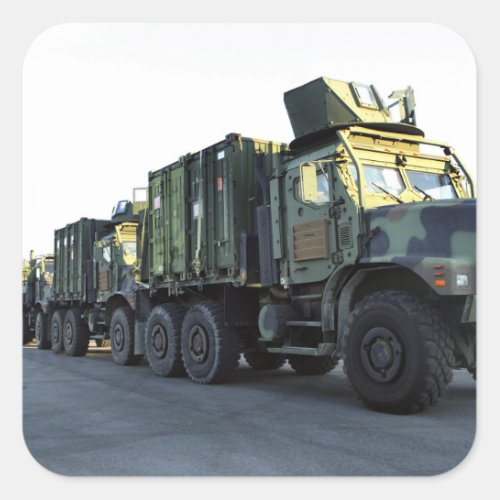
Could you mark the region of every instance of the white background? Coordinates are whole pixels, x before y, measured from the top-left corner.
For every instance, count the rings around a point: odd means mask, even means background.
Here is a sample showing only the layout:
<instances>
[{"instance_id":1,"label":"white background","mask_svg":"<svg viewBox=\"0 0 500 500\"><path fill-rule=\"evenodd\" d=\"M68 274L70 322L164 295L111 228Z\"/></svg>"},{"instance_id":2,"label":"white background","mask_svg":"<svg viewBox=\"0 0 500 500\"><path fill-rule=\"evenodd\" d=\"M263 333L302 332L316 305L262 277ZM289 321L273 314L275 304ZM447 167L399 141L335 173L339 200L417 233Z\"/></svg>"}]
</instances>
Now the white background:
<instances>
[{"instance_id":1,"label":"white background","mask_svg":"<svg viewBox=\"0 0 500 500\"><path fill-rule=\"evenodd\" d=\"M497 3L483 0L460 4L452 0L421 0L417 3L394 0L358 0L353 4L328 0L310 0L299 5L265 0L253 0L251 4L232 0L188 1L172 5L154 0L87 0L83 2L18 0L0 3L0 50L1 62L0 99L1 175L3 191L0 201L4 222L2 243L3 279L2 299L4 355L0 365L3 395L1 460L4 492L19 496L35 496L41 499L78 499L119 497L125 499L171 497L263 498L267 496L293 498L335 498L342 497L380 499L395 498L416 499L441 497L459 499L496 498L499 448L498 357L500 346L497 323L498 239L497 206L499 178L498 171L498 133L497 118L500 114L498 95L499 70L497 48L499 44ZM366 28L373 22L387 22L396 28L401 22L438 23L458 33L472 49L477 64L479 120L478 131L465 134L465 142L457 142L446 133L442 138L456 144L461 151L477 138L478 149L479 213L478 217L479 313L478 427L475 444L466 459L448 474L427 478L300 478L283 481L279 479L229 479L217 480L150 478L93 479L69 478L54 475L37 464L24 445L22 430L22 351L19 340L21 329L21 289L19 264L22 254L22 70L23 58L35 38L49 28L61 23L86 21L154 22L219 21L282 22L362 22ZM355 80L353 75L338 75L334 60L356 43L357 37L348 35L332 56L333 72L328 76ZM465 75L460 67L442 67L440 71L453 73L458 81ZM423 124L421 117L423 101L416 87L419 124ZM399 47L398 38L391 38L386 57ZM450 121L466 125L459 115ZM405 74L401 71L400 77L406 85ZM464 158L470 165L476 158ZM390 89L395 87L395 80L391 78ZM202 147L210 142L203 137Z\"/></svg>"},{"instance_id":2,"label":"white background","mask_svg":"<svg viewBox=\"0 0 500 500\"><path fill-rule=\"evenodd\" d=\"M429 138L445 141L456 146L462 159L475 175L476 70L471 50L461 37L446 27L435 24L347 24L339 23L263 24L63 24L45 31L31 44L24 61L23 164L23 253L26 258L31 248L42 254L53 251L53 230L82 217L108 218L117 200L131 197L133 187L146 186L148 171L160 168L188 152L199 150L221 140L230 132L238 132L245 136L291 143L293 134L283 101L284 92L322 76L375 85L384 99L394 90L412 86L415 92L417 124Z\"/></svg>"}]
</instances>

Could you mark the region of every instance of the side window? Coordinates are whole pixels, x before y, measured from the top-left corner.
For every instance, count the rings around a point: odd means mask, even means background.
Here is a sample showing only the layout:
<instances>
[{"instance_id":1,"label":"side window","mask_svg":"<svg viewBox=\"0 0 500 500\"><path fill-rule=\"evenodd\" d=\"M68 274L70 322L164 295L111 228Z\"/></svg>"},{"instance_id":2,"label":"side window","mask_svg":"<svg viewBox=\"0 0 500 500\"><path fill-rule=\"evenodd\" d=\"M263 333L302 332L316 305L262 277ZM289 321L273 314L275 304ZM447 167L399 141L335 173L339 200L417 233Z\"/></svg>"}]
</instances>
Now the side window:
<instances>
[{"instance_id":1,"label":"side window","mask_svg":"<svg viewBox=\"0 0 500 500\"><path fill-rule=\"evenodd\" d=\"M328 172L325 171L322 167L316 168L314 164L305 164L301 166L301 177L296 178L294 182L294 193L296 198L304 203L319 204L327 203L331 201L330 185Z\"/></svg>"},{"instance_id":2,"label":"side window","mask_svg":"<svg viewBox=\"0 0 500 500\"><path fill-rule=\"evenodd\" d=\"M316 203L326 203L330 201L330 188L328 175L325 171L321 173L317 174L317 183L318 197Z\"/></svg>"},{"instance_id":3,"label":"side window","mask_svg":"<svg viewBox=\"0 0 500 500\"><path fill-rule=\"evenodd\" d=\"M132 265L135 263L136 259L136 244L137 243L133 242L124 241L122 246L123 248L123 259L126 265Z\"/></svg>"},{"instance_id":4,"label":"side window","mask_svg":"<svg viewBox=\"0 0 500 500\"><path fill-rule=\"evenodd\" d=\"M111 262L111 247L109 242L106 242L102 249L103 255L103 260L108 263Z\"/></svg>"}]
</instances>

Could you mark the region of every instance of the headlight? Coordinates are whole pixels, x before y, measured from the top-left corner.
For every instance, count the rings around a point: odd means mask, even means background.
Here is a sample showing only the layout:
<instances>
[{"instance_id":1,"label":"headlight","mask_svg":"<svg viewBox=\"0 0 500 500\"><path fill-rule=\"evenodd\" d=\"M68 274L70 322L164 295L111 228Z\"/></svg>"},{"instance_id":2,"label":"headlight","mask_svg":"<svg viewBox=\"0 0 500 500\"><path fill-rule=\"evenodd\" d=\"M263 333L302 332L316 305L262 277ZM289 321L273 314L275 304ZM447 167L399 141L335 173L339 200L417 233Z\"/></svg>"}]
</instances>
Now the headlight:
<instances>
[{"instance_id":1,"label":"headlight","mask_svg":"<svg viewBox=\"0 0 500 500\"><path fill-rule=\"evenodd\" d=\"M456 277L456 287L459 288L465 288L469 287L469 278L468 274L457 274Z\"/></svg>"}]
</instances>

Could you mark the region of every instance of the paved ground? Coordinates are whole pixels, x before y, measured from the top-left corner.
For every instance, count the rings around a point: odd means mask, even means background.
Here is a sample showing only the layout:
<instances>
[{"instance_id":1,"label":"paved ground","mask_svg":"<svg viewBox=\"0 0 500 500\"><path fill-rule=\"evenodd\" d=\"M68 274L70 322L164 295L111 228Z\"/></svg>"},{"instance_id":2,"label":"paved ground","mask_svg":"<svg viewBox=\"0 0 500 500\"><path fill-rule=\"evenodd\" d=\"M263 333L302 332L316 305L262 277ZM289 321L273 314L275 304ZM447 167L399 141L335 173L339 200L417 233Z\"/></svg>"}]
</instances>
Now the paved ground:
<instances>
[{"instance_id":1,"label":"paved ground","mask_svg":"<svg viewBox=\"0 0 500 500\"><path fill-rule=\"evenodd\" d=\"M475 382L467 372L457 371L446 397L424 414L409 416L395 416L369 411L362 406L351 389L340 367L325 376L298 376L287 365L278 371L256 372L241 362L232 382L223 385L201 386L186 379L165 379L154 376L147 364L124 368L113 363L109 349L92 348L86 358L72 358L28 346L23 349L24 433L27 446L37 461L51 471L65 475L264 476L371 476L375 475L406 476L435 475L450 470L466 456L473 443L475 430Z\"/></svg>"}]
</instances>

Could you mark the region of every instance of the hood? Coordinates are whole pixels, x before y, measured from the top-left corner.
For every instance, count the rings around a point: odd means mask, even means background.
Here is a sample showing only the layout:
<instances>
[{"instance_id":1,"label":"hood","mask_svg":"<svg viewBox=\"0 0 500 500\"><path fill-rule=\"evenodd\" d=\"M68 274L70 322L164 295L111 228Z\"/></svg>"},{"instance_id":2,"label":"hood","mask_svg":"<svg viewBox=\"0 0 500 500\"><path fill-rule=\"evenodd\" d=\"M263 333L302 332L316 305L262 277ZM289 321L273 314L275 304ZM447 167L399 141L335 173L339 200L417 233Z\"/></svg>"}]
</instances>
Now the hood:
<instances>
[{"instance_id":1,"label":"hood","mask_svg":"<svg viewBox=\"0 0 500 500\"><path fill-rule=\"evenodd\" d=\"M430 202L403 204L379 207L365 212L366 235L361 263L392 263L401 265L413 270L427 281L434 283L434 274L430 271L441 268L448 273L447 286L438 292L451 292L450 286L455 283L457 274L466 273L470 278L470 288L462 290L464 294L475 288L476 250L476 199L471 199L462 200L443 200Z\"/></svg>"}]
</instances>

